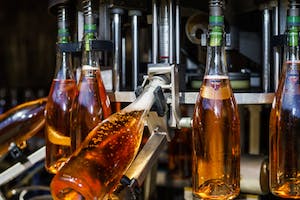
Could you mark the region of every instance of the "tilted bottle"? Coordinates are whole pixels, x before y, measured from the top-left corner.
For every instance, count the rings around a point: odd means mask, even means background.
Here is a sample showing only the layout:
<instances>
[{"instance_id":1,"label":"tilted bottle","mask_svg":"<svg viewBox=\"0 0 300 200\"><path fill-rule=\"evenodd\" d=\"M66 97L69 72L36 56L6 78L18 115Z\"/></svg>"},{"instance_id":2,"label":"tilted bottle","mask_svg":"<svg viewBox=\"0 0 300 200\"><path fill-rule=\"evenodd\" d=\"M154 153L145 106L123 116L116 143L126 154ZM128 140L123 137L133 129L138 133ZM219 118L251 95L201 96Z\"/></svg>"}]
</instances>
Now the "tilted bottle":
<instances>
[{"instance_id":1,"label":"tilted bottle","mask_svg":"<svg viewBox=\"0 0 300 200\"><path fill-rule=\"evenodd\" d=\"M44 111L47 102L47 98L42 98L26 102L22 104L16 106L10 109L4 113L0 115L0 157L9 151L10 145L13 143L17 145L17 146L21 145L22 146L25 141L29 139L43 129L45 124Z\"/></svg>"},{"instance_id":2,"label":"tilted bottle","mask_svg":"<svg viewBox=\"0 0 300 200\"><path fill-rule=\"evenodd\" d=\"M51 183L51 192L54 199L103 199L106 194L112 193L136 155L141 142L145 119L154 101L154 96L153 92L157 87L163 83L163 79L156 77L144 88L143 93L132 103L120 111L115 113L98 124L88 135L82 144L72 155L60 171L56 174Z\"/></svg>"},{"instance_id":3,"label":"tilted bottle","mask_svg":"<svg viewBox=\"0 0 300 200\"><path fill-rule=\"evenodd\" d=\"M56 71L48 96L48 101L45 110L45 129L46 149L45 168L51 173L56 173L70 155L71 151L70 126L72 110L72 106L75 98L78 92L76 83L71 64L71 55L69 52L61 51L58 47L57 50ZM58 44L61 44L70 42L70 36L67 18L67 7L63 5L58 7Z\"/></svg>"},{"instance_id":4,"label":"tilted bottle","mask_svg":"<svg viewBox=\"0 0 300 200\"><path fill-rule=\"evenodd\" d=\"M80 78L78 85L79 93L76 99L74 106L74 116L72 120L72 149L75 150L85 138L90 131L101 121L111 115L111 110L110 101L107 95L101 76L100 68L99 63L99 52L93 49L92 42L97 39L96 34L96 27L92 10L91 0L84 0L82 1L84 12L84 37L82 43L82 68Z\"/></svg>"},{"instance_id":5,"label":"tilted bottle","mask_svg":"<svg viewBox=\"0 0 300 200\"><path fill-rule=\"evenodd\" d=\"M224 37L224 19L222 9L222 1L210 0L209 4L210 13L207 52L207 60L204 78L195 106L194 111L192 127L192 139L193 143L192 160L192 191L194 199L232 199L239 195L240 189L240 123L238 110L229 80L225 58Z\"/></svg>"},{"instance_id":6,"label":"tilted bottle","mask_svg":"<svg viewBox=\"0 0 300 200\"><path fill-rule=\"evenodd\" d=\"M290 12L291 15L287 16L287 45L285 59L283 65L280 79L274 99L270 116L270 143L269 147L270 179L270 189L273 194L283 198L287 198L300 199L300 136L299 132L300 128L300 74L299 43L300 24L299 7L297 12Z\"/></svg>"}]
</instances>

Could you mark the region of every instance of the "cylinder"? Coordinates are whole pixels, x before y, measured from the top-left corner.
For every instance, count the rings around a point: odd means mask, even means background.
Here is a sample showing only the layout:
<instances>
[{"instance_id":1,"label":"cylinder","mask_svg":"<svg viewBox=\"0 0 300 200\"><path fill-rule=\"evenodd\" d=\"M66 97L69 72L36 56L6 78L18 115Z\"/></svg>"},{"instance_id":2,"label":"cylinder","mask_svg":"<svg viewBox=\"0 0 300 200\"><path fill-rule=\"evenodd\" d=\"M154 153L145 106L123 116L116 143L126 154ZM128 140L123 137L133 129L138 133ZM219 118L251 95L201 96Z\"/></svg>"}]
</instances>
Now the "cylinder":
<instances>
[{"instance_id":1,"label":"cylinder","mask_svg":"<svg viewBox=\"0 0 300 200\"><path fill-rule=\"evenodd\" d=\"M178 3L176 3L175 10L175 38L176 52L175 50L176 54L176 64L180 64L180 7Z\"/></svg>"},{"instance_id":2,"label":"cylinder","mask_svg":"<svg viewBox=\"0 0 300 200\"><path fill-rule=\"evenodd\" d=\"M133 10L129 11L128 15L131 16L131 20L132 40L132 58L133 80L133 89L136 90L138 85L138 78L139 60L139 44L138 42L139 38L139 34L138 29L139 31L138 24L138 16L141 16L141 12L137 10Z\"/></svg>"},{"instance_id":3,"label":"cylinder","mask_svg":"<svg viewBox=\"0 0 300 200\"><path fill-rule=\"evenodd\" d=\"M169 14L168 12L169 16L169 63L172 64L174 63L174 21L173 8L173 4L172 0L170 0L168 1L169 5Z\"/></svg>"},{"instance_id":4,"label":"cylinder","mask_svg":"<svg viewBox=\"0 0 300 200\"><path fill-rule=\"evenodd\" d=\"M263 71L263 92L269 92L270 90L270 22L270 15L269 10L268 8L264 8L263 13L263 26L262 45L262 49L263 55L262 59Z\"/></svg>"},{"instance_id":5,"label":"cylinder","mask_svg":"<svg viewBox=\"0 0 300 200\"><path fill-rule=\"evenodd\" d=\"M112 15L113 13L112 32L113 34L114 48L113 71L113 87L114 91L119 91L120 89L120 75L121 55L121 14L123 14L123 10L119 8L115 8L111 10Z\"/></svg>"},{"instance_id":6,"label":"cylinder","mask_svg":"<svg viewBox=\"0 0 300 200\"><path fill-rule=\"evenodd\" d=\"M241 173L241 177L240 182L241 192L250 194L254 194L263 195L269 193L268 170L268 158L264 156L256 155L242 155L241 158L241 167L240 171Z\"/></svg>"},{"instance_id":7,"label":"cylinder","mask_svg":"<svg viewBox=\"0 0 300 200\"><path fill-rule=\"evenodd\" d=\"M170 28L169 9L167 0L163 0L160 2L159 21L159 61L163 63L169 63L170 53Z\"/></svg>"},{"instance_id":8,"label":"cylinder","mask_svg":"<svg viewBox=\"0 0 300 200\"><path fill-rule=\"evenodd\" d=\"M157 12L157 5L156 0L153 0L152 3L152 63L155 64L156 64L158 59L157 60L158 54L158 33Z\"/></svg>"},{"instance_id":9,"label":"cylinder","mask_svg":"<svg viewBox=\"0 0 300 200\"><path fill-rule=\"evenodd\" d=\"M274 76L273 74L274 80L274 90L276 90L279 82L280 66L280 48L278 47L274 47L274 52L273 56L274 62ZM279 12L278 3L273 9L272 15L273 17L273 35L279 35Z\"/></svg>"}]
</instances>

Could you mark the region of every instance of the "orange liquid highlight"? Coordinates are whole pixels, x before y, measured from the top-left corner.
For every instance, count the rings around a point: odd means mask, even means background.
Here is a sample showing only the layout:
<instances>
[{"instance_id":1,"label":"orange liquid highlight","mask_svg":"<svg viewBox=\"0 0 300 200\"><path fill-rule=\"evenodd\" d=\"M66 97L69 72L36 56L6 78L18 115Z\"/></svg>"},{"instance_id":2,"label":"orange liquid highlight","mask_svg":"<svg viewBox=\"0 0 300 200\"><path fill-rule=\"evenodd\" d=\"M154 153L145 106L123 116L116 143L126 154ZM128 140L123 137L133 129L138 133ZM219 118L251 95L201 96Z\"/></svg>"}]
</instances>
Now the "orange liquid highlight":
<instances>
[{"instance_id":1,"label":"orange liquid highlight","mask_svg":"<svg viewBox=\"0 0 300 200\"><path fill-rule=\"evenodd\" d=\"M142 118L144 111L134 111L127 113L116 113L101 123L90 132L86 139L57 174L53 179L51 185L51 191L54 199L103 199L107 193L112 193L115 188L118 184L121 178L136 155L140 145L141 141L144 124Z\"/></svg>"},{"instance_id":2,"label":"orange liquid highlight","mask_svg":"<svg viewBox=\"0 0 300 200\"><path fill-rule=\"evenodd\" d=\"M93 68L95 69L82 70L83 75L79 83L79 94L76 101L74 108L75 110L74 115L72 118L72 151L75 151L83 141L91 130L100 122L104 119L111 115L111 108L109 99L106 93L104 85L98 68Z\"/></svg>"},{"instance_id":3,"label":"orange liquid highlight","mask_svg":"<svg viewBox=\"0 0 300 200\"><path fill-rule=\"evenodd\" d=\"M192 167L193 173L193 194L194 198L213 199L232 199L238 196L240 189L239 185L240 179L240 130L238 112L228 78L225 76L211 76L209 77L205 77L202 85L200 89L200 95L197 100L194 112L193 125L193 163Z\"/></svg>"},{"instance_id":4,"label":"orange liquid highlight","mask_svg":"<svg viewBox=\"0 0 300 200\"><path fill-rule=\"evenodd\" d=\"M45 127L46 149L45 168L51 173L56 173L66 160L71 154L70 124L73 103L78 91L77 86L75 80L69 79L71 80L53 80L49 95L48 100L46 107L45 119L46 121Z\"/></svg>"},{"instance_id":5,"label":"orange liquid highlight","mask_svg":"<svg viewBox=\"0 0 300 200\"><path fill-rule=\"evenodd\" d=\"M273 104L270 117L270 189L273 194L280 197L287 198L300 199L300 136L299 132L300 128L300 82L299 78L300 72L300 63L287 62L283 72Z\"/></svg>"}]
</instances>

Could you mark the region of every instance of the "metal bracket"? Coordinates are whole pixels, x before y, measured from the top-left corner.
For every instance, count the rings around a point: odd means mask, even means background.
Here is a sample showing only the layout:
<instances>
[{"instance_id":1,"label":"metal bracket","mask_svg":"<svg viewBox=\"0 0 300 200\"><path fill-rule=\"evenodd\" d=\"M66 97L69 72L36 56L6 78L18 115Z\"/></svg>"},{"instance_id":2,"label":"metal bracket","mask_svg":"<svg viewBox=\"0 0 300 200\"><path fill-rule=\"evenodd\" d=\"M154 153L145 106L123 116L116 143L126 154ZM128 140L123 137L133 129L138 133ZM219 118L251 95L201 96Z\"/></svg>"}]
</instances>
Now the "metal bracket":
<instances>
[{"instance_id":1,"label":"metal bracket","mask_svg":"<svg viewBox=\"0 0 300 200\"><path fill-rule=\"evenodd\" d=\"M130 190L131 193L139 193L139 188L144 181L148 173L156 162L161 152L164 148L168 141L172 139L172 135L169 135L166 116L162 117L158 116L157 112L150 112L148 118L146 125L151 133L151 135L148 140L139 153L121 180L122 186L118 191L122 190L125 187Z\"/></svg>"},{"instance_id":2,"label":"metal bracket","mask_svg":"<svg viewBox=\"0 0 300 200\"><path fill-rule=\"evenodd\" d=\"M44 159L45 157L45 147L46 146L42 147L38 150L30 155L25 159L27 160L25 163L19 162L4 171L5 172L0 173L0 186L8 182L18 176L25 171L31 167L38 162Z\"/></svg>"},{"instance_id":3,"label":"metal bracket","mask_svg":"<svg viewBox=\"0 0 300 200\"><path fill-rule=\"evenodd\" d=\"M145 179L148 173L152 168L154 164L157 160L160 154L164 147L167 143L167 137L165 132L159 132L157 131L151 135L147 142L137 156L123 177L121 183L129 184L127 185L122 185L124 186L128 186L130 189L130 191L139 191L136 189L141 186Z\"/></svg>"},{"instance_id":4,"label":"metal bracket","mask_svg":"<svg viewBox=\"0 0 300 200\"><path fill-rule=\"evenodd\" d=\"M170 79L169 84L163 85L162 84L162 89L166 89L171 91L171 95L167 98L167 103L170 104L171 109L170 110L169 122L169 126L173 128L179 128L180 113L179 106L179 87L178 74L178 70L177 65L173 64L171 65L167 63L161 63L157 64L149 64L148 67L148 76L151 77L157 75L163 75L169 78Z\"/></svg>"}]
</instances>

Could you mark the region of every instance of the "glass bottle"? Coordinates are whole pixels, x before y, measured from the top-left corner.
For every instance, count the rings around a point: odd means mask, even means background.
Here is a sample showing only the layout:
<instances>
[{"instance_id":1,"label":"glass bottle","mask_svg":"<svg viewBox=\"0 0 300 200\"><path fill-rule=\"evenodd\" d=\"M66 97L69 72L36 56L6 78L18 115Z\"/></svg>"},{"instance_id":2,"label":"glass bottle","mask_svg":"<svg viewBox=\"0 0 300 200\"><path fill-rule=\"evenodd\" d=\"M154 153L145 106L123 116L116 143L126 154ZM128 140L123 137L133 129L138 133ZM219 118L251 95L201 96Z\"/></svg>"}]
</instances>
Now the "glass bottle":
<instances>
[{"instance_id":1,"label":"glass bottle","mask_svg":"<svg viewBox=\"0 0 300 200\"><path fill-rule=\"evenodd\" d=\"M48 101L45 110L45 127L46 151L45 166L48 172L55 174L64 163L66 159L70 156L71 152L70 126L72 110L72 106L77 93L78 93L77 87L71 64L71 55L69 52L65 52L57 48L57 59L55 76L54 76L48 97ZM70 40L67 17L67 7L63 5L58 7L58 44L68 43Z\"/></svg>"},{"instance_id":2,"label":"glass bottle","mask_svg":"<svg viewBox=\"0 0 300 200\"><path fill-rule=\"evenodd\" d=\"M100 68L99 63L99 54L100 52L93 50L92 43L93 40L97 40L96 33L96 25L94 22L92 8L91 4L91 0L83 0L84 18L84 36L82 46L82 68L80 78L78 85L79 93L76 99L74 106L75 111L73 120L72 131L72 147L73 151L78 147L85 138L90 131L101 121L111 115L111 110L110 101L107 95L101 76Z\"/></svg>"},{"instance_id":3,"label":"glass bottle","mask_svg":"<svg viewBox=\"0 0 300 200\"><path fill-rule=\"evenodd\" d=\"M270 189L273 194L283 198L287 198L300 199L300 136L299 132L300 128L300 84L299 80L300 76L299 43L299 30L300 16L287 16L287 43L286 54L279 83L274 99L270 116L270 151L269 155L270 171Z\"/></svg>"},{"instance_id":4,"label":"glass bottle","mask_svg":"<svg viewBox=\"0 0 300 200\"><path fill-rule=\"evenodd\" d=\"M135 157L141 142L145 119L154 101L154 96L153 92L164 80L157 77L152 80L145 88L142 94L132 103L120 111L115 113L98 124L88 135L80 147L75 151L67 162L51 181L51 191L54 199L102 199L107 194L112 193L116 186L118 185L121 178Z\"/></svg>"},{"instance_id":5,"label":"glass bottle","mask_svg":"<svg viewBox=\"0 0 300 200\"><path fill-rule=\"evenodd\" d=\"M193 150L192 153L192 181L193 189L192 191L194 199L232 199L239 195L240 189L240 123L237 106L235 100L230 83L227 70L225 55L224 40L224 19L222 9L223 1L210 0L210 10L206 68L203 82L195 105L193 118L192 129Z\"/></svg>"},{"instance_id":6,"label":"glass bottle","mask_svg":"<svg viewBox=\"0 0 300 200\"><path fill-rule=\"evenodd\" d=\"M43 128L45 123L44 112L45 107L47 102L47 98L41 98L36 100L35 100L24 103L10 109L4 113L0 115L0 157L7 153L11 144L14 143L18 146L23 145L25 141L29 139L37 133Z\"/></svg>"}]
</instances>

